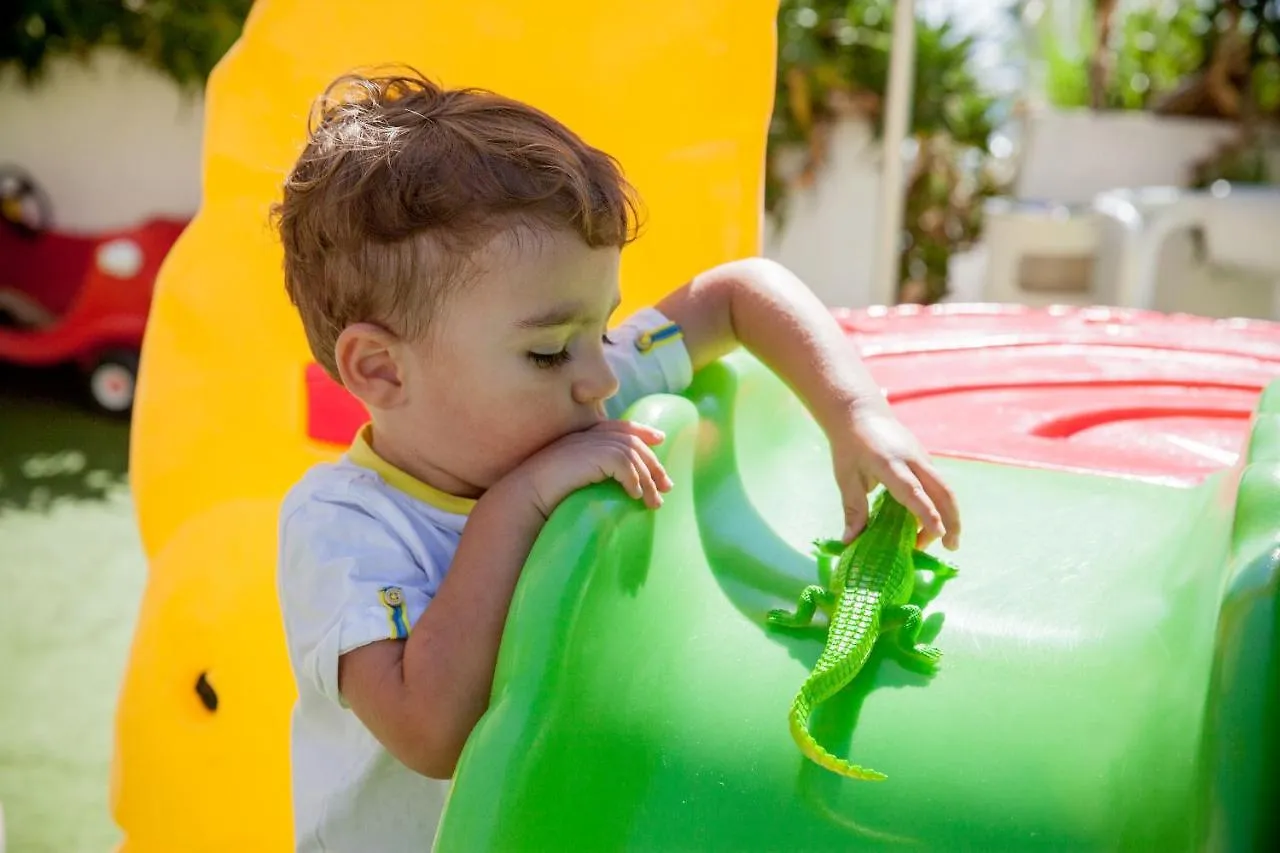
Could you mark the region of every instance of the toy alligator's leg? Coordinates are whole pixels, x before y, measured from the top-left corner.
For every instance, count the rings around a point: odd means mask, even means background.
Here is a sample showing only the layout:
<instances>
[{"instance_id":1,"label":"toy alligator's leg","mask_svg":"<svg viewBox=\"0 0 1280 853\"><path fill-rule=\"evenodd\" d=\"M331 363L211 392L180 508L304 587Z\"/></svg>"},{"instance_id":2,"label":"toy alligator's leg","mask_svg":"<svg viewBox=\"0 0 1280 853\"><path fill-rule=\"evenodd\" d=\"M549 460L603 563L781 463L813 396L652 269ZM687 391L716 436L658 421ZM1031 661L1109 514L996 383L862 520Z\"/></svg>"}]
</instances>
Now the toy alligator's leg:
<instances>
[{"instance_id":1,"label":"toy alligator's leg","mask_svg":"<svg viewBox=\"0 0 1280 853\"><path fill-rule=\"evenodd\" d=\"M917 570L931 571L937 579L950 578L956 576L959 571L957 567L945 562L934 556L922 551L915 550L912 557L914 566Z\"/></svg>"},{"instance_id":2,"label":"toy alligator's leg","mask_svg":"<svg viewBox=\"0 0 1280 853\"><path fill-rule=\"evenodd\" d=\"M839 540L831 539L815 539L813 543L817 566L817 574L819 585L828 586L832 583L832 576L844 551L847 546Z\"/></svg>"},{"instance_id":3,"label":"toy alligator's leg","mask_svg":"<svg viewBox=\"0 0 1280 853\"><path fill-rule=\"evenodd\" d=\"M893 649L903 666L927 674L935 673L942 655L941 650L933 646L917 642L922 625L922 611L917 605L907 605L886 607L881 619L884 632L894 631L896 635Z\"/></svg>"},{"instance_id":4,"label":"toy alligator's leg","mask_svg":"<svg viewBox=\"0 0 1280 853\"><path fill-rule=\"evenodd\" d=\"M848 545L838 539L819 538L812 541L816 555L823 556L839 557Z\"/></svg>"},{"instance_id":5,"label":"toy alligator's leg","mask_svg":"<svg viewBox=\"0 0 1280 853\"><path fill-rule=\"evenodd\" d=\"M768 620L771 624L789 627L802 627L810 625L816 609L820 607L825 612L829 613L830 608L834 601L834 596L828 591L819 585L808 585L801 593L794 613L781 609L771 610L768 615Z\"/></svg>"}]
</instances>

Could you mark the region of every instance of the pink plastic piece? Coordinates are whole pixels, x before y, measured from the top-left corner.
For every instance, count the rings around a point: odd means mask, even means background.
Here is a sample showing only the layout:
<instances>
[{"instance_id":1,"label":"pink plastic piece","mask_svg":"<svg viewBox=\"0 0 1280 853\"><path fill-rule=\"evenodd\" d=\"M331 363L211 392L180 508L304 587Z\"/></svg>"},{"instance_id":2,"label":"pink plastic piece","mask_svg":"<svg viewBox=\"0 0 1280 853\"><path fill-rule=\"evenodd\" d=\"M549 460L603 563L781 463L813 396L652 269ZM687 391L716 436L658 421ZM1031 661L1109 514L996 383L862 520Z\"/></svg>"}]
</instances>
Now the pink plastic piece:
<instances>
[{"instance_id":1,"label":"pink plastic piece","mask_svg":"<svg viewBox=\"0 0 1280 853\"><path fill-rule=\"evenodd\" d=\"M1280 376L1280 324L1263 321L1227 320L1107 308L1025 308L1020 306L964 304L836 312L902 419L933 454L1191 484L1235 463L1247 435L1250 415L1263 386Z\"/></svg>"}]
</instances>

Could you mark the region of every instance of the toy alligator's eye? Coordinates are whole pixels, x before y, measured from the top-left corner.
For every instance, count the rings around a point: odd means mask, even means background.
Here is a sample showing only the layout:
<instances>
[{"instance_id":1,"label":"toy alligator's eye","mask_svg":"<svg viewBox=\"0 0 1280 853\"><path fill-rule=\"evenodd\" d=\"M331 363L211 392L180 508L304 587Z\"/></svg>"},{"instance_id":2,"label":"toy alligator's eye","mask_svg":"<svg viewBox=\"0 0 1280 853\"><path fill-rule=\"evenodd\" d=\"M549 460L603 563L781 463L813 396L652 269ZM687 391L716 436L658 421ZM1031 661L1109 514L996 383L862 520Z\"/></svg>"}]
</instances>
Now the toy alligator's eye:
<instances>
[{"instance_id":1,"label":"toy alligator's eye","mask_svg":"<svg viewBox=\"0 0 1280 853\"><path fill-rule=\"evenodd\" d=\"M201 672L196 680L195 687L195 691L208 711L216 711L218 704L218 697L216 692L208 680L206 672Z\"/></svg>"}]
</instances>

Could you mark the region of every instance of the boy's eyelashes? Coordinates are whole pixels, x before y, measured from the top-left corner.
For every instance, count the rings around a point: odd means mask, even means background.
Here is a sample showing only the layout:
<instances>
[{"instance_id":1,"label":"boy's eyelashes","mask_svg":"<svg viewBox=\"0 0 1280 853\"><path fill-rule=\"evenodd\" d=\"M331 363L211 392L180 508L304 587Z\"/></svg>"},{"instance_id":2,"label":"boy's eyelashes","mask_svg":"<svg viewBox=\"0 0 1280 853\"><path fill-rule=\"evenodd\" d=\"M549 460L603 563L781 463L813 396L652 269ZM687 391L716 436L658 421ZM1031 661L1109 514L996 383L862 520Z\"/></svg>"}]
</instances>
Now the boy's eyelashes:
<instances>
[{"instance_id":1,"label":"boy's eyelashes","mask_svg":"<svg viewBox=\"0 0 1280 853\"><path fill-rule=\"evenodd\" d=\"M551 354L532 352L527 353L528 358L539 368L548 369L561 366L569 361L571 357L567 349L562 350Z\"/></svg>"},{"instance_id":2,"label":"boy's eyelashes","mask_svg":"<svg viewBox=\"0 0 1280 853\"><path fill-rule=\"evenodd\" d=\"M566 347L554 353L542 353L531 351L527 353L527 357L539 368L549 369L561 366L572 359L570 350ZM601 336L602 343L612 346L613 342L606 333Z\"/></svg>"}]
</instances>

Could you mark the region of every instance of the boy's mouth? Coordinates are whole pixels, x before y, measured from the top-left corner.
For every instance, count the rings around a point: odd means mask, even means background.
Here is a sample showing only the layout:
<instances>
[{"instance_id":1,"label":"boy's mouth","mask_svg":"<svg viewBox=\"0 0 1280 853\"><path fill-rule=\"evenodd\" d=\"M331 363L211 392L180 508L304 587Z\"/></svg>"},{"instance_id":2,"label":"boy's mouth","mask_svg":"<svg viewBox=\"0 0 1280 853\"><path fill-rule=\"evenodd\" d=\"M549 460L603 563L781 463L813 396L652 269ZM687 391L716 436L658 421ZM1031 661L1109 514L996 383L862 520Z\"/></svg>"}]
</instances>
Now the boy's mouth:
<instances>
[{"instance_id":1,"label":"boy's mouth","mask_svg":"<svg viewBox=\"0 0 1280 853\"><path fill-rule=\"evenodd\" d=\"M597 409L586 415L580 423L574 427L573 432L580 432L585 431L601 423L608 419L602 407Z\"/></svg>"}]
</instances>

